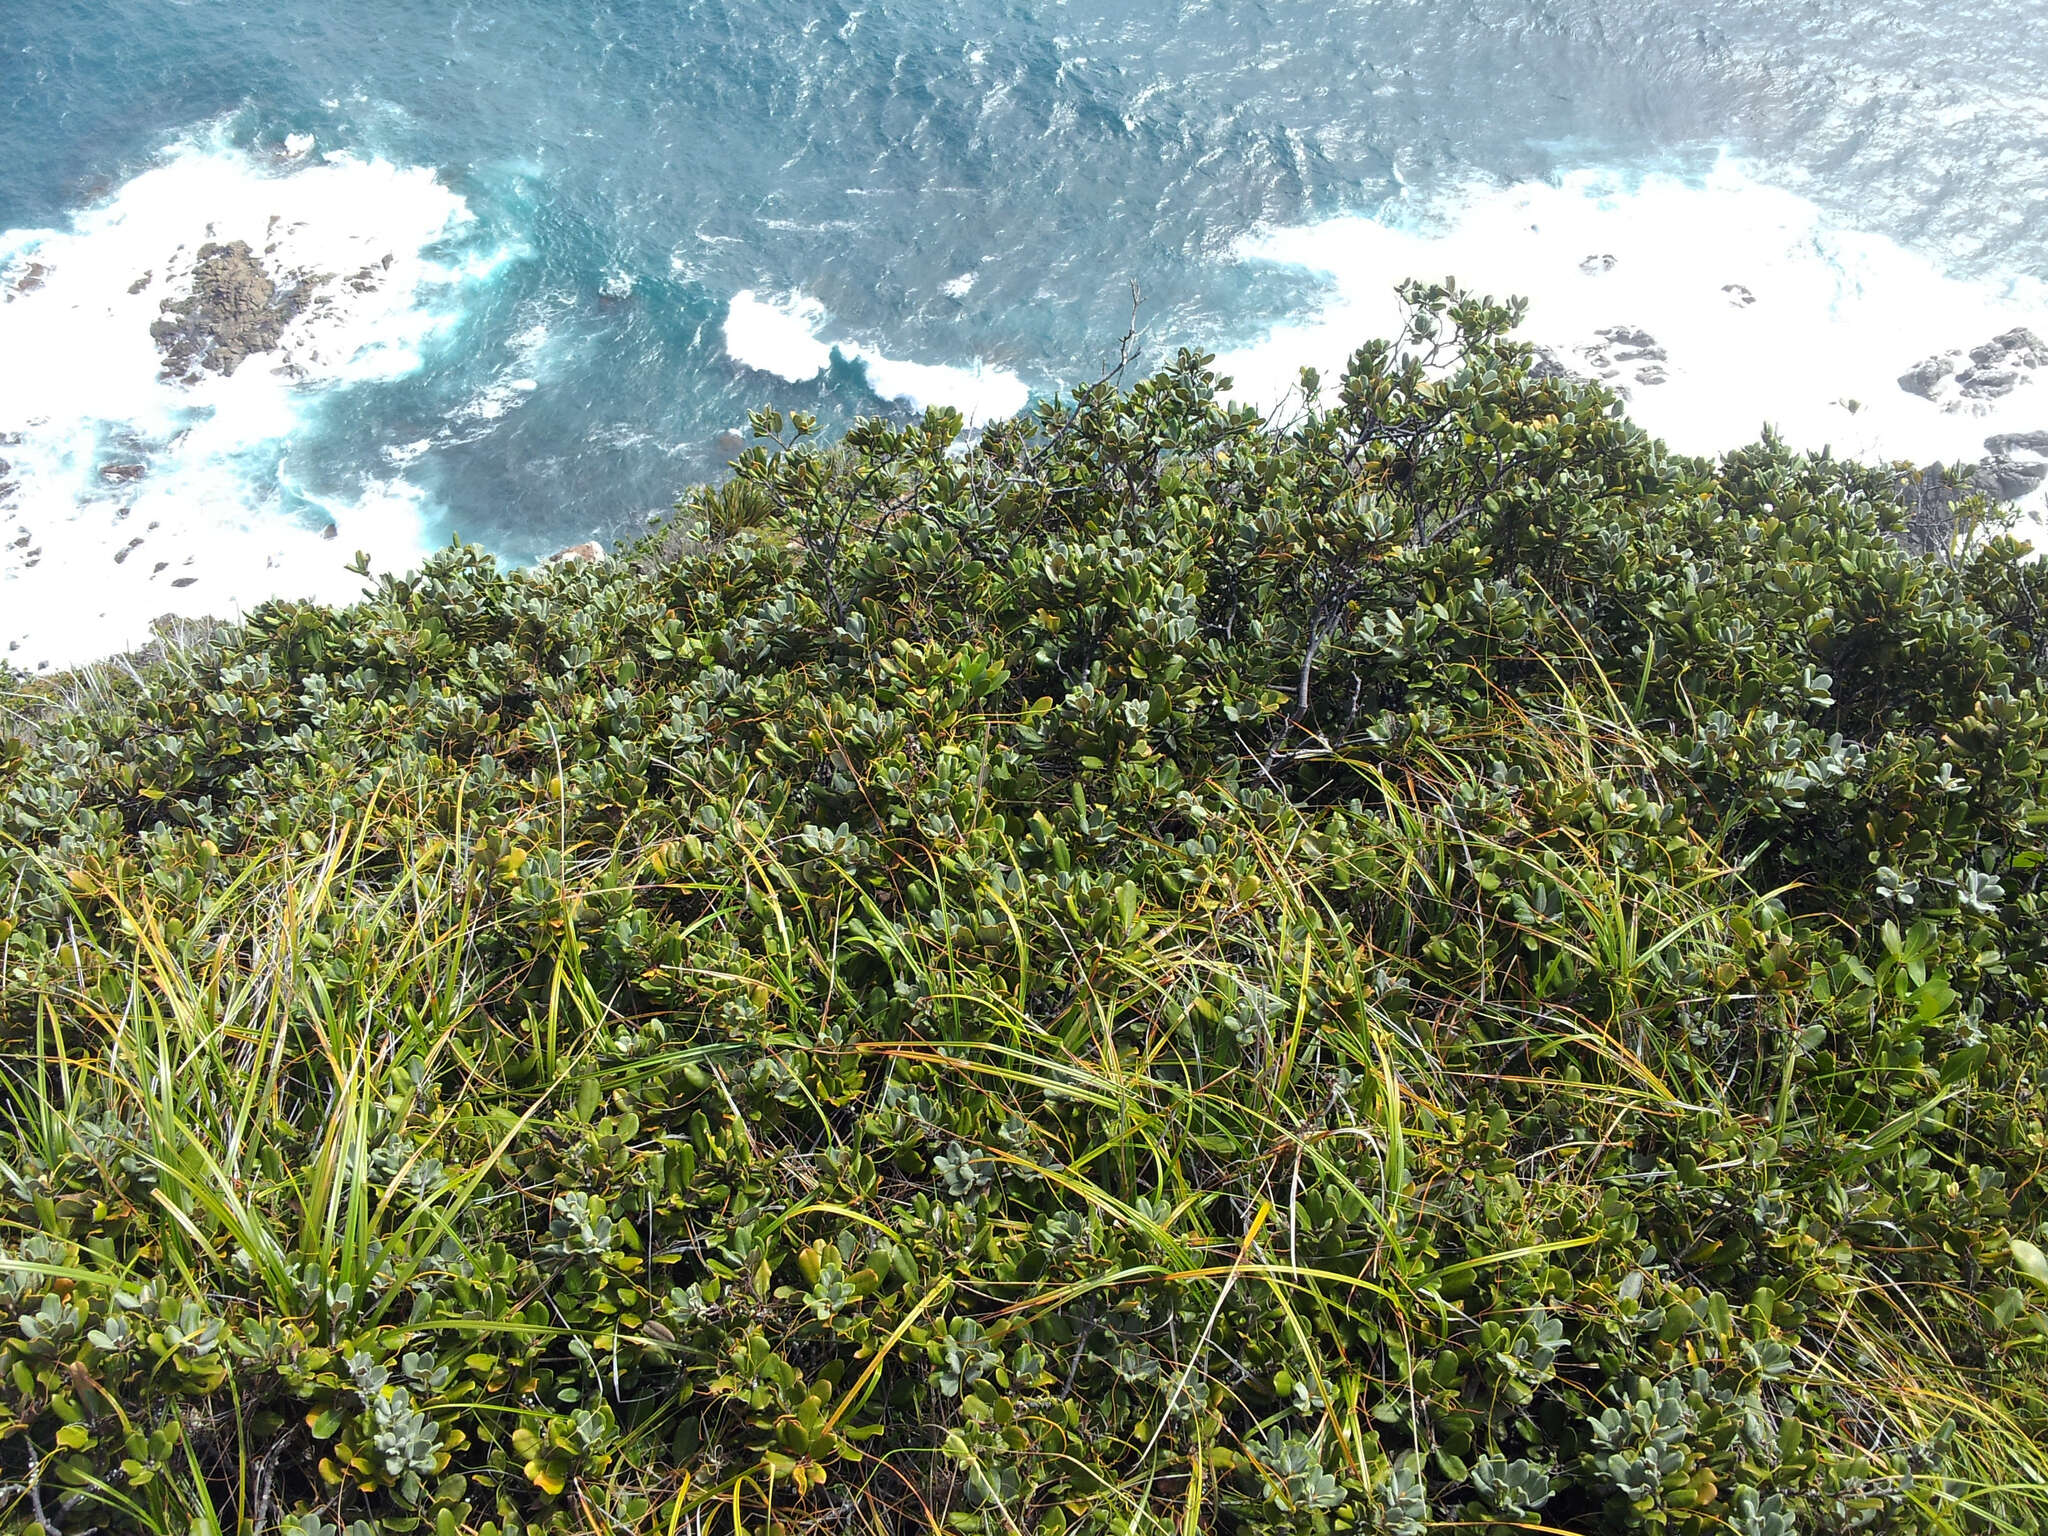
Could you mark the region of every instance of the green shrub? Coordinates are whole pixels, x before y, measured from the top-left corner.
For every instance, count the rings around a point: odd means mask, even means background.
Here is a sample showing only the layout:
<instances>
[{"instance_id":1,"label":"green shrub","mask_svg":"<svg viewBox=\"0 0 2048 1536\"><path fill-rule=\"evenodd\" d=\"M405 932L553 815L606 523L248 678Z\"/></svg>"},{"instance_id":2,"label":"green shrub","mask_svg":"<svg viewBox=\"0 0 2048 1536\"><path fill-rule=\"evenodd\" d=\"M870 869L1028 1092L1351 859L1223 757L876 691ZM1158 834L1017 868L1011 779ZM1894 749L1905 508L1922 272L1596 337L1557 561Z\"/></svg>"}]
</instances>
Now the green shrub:
<instances>
[{"instance_id":1,"label":"green shrub","mask_svg":"<svg viewBox=\"0 0 2048 1536\"><path fill-rule=\"evenodd\" d=\"M281 602L149 661L16 688L0 759L0 1008L10 1109L0 1136L0 1475L14 1528L291 1533L948 1529L968 1533L1518 1530L1798 1533L2034 1530L2047 1510L2043 841L2048 767L2037 571L2006 538L1916 558L1899 548L1891 475L1762 443L1715 465L1666 454L1599 387L1532 375L1509 309L1417 284L1401 345L1372 344L1290 424L1224 404L1204 356L1049 402L963 447L957 414L860 424L835 446L767 411L728 485L692 493L673 528L604 565L509 573L458 547L341 612Z\"/></svg>"}]
</instances>

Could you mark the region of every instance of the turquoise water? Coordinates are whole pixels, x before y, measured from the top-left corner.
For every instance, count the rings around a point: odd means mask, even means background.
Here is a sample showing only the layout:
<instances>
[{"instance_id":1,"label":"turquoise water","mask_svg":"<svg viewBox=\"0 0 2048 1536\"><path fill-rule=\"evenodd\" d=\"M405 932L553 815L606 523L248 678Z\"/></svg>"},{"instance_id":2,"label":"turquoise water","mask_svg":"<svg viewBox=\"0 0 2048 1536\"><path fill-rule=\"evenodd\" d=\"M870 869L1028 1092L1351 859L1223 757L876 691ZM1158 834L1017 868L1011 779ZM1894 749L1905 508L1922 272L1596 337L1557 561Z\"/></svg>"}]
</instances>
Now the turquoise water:
<instances>
[{"instance_id":1,"label":"turquoise water","mask_svg":"<svg viewBox=\"0 0 2048 1536\"><path fill-rule=\"evenodd\" d=\"M993 411L1096 369L1125 328L1137 284L1149 344L1243 348L1346 300L1347 256L1256 249L1259 237L1365 218L1435 232L1414 258L1483 263L1456 223L1478 188L1570 187L1591 213L1634 197L1645 174L1700 191L1699 219L1786 194L1826 230L1898 246L1955 305L2031 305L2048 270L2048 16L2040 4L1225 3L497 4L208 0L0 4L0 267L12 289L0 313L0 410L17 519L42 558L0 567L18 660L64 658L165 607L217 612L298 582L359 546L404 555L456 533L523 561L578 539L623 537L724 461L720 434L768 401L840 421L954 395ZM396 271L270 385L179 396L119 341L162 300L128 273L162 283L203 235L217 198L223 234L289 203L310 260L386 245ZM1728 260L1768 274L1813 246L1842 283L1843 258L1793 217L1777 246ZM83 356L48 345L62 305L112 329ZM174 558L111 561L140 519ZM1737 166L1740 190L1715 203L1706 179ZM109 460L142 466L133 483L108 483ZM51 268L43 286L20 289L31 260ZM112 580L137 584L83 616ZM1700 390L1727 389L1699 363Z\"/></svg>"}]
</instances>

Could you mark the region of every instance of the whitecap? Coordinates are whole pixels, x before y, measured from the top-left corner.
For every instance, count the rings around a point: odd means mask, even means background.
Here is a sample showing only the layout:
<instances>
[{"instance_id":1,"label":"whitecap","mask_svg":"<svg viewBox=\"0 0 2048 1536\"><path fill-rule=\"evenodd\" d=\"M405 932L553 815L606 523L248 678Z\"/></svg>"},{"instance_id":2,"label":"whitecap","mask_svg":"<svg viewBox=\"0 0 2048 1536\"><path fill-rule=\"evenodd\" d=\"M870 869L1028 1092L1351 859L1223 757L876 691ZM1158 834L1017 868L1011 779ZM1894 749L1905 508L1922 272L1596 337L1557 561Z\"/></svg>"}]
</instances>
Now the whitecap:
<instances>
[{"instance_id":1,"label":"whitecap","mask_svg":"<svg viewBox=\"0 0 2048 1536\"><path fill-rule=\"evenodd\" d=\"M832 348L819 337L827 315L820 302L798 291L763 298L752 289L739 291L730 301L724 327L725 348L729 356L742 366L773 374L791 383L812 380L829 368Z\"/></svg>"},{"instance_id":2,"label":"whitecap","mask_svg":"<svg viewBox=\"0 0 2048 1536\"><path fill-rule=\"evenodd\" d=\"M826 371L835 355L860 365L871 390L883 400L900 400L920 409L930 405L952 405L971 425L1013 416L1029 402L1030 389L1016 373L977 360L969 365L921 363L892 357L878 348L853 340L826 340L827 313L820 302L798 290L764 299L755 290L743 290L730 301L725 326L726 350L734 361L794 383L814 379Z\"/></svg>"},{"instance_id":3,"label":"whitecap","mask_svg":"<svg viewBox=\"0 0 2048 1536\"><path fill-rule=\"evenodd\" d=\"M451 414L453 419L471 421L496 421L523 403L525 397L538 390L538 381L532 378L510 377L497 379L479 391Z\"/></svg>"},{"instance_id":4,"label":"whitecap","mask_svg":"<svg viewBox=\"0 0 2048 1536\"><path fill-rule=\"evenodd\" d=\"M862 365L870 390L883 399L904 401L919 410L933 405L957 408L970 426L1006 419L1025 409L1030 397L1029 387L1016 373L979 361L967 366L923 364L891 358L854 342L840 345L841 354Z\"/></svg>"}]
</instances>

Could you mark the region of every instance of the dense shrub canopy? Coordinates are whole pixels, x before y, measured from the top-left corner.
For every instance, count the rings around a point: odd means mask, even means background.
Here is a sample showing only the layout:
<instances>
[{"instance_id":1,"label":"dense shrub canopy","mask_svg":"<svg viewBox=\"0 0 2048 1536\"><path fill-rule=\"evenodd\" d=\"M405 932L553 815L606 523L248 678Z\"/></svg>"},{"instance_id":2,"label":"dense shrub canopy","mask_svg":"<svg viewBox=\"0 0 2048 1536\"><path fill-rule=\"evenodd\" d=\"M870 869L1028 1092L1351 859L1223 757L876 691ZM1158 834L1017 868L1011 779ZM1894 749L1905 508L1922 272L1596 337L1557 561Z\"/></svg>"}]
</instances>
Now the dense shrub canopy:
<instances>
[{"instance_id":1,"label":"dense shrub canopy","mask_svg":"<svg viewBox=\"0 0 2048 1536\"><path fill-rule=\"evenodd\" d=\"M18 696L0 748L0 1011L8 1095L0 1142L0 1457L9 1525L128 1531L907 1530L1094 1532L2032 1530L2048 1509L2043 1074L2048 947L2039 883L2048 757L2035 570L2008 539L1921 559L1898 547L1889 476L1764 443L1714 464L1667 455L1599 387L1532 375L1506 308L1413 286L1414 323L1279 425L1224 403L1204 357L1077 391L964 445L956 414L863 423L831 447L770 412L728 483L694 492L662 536L601 565L509 573L456 548L342 613L300 603Z\"/></svg>"}]
</instances>

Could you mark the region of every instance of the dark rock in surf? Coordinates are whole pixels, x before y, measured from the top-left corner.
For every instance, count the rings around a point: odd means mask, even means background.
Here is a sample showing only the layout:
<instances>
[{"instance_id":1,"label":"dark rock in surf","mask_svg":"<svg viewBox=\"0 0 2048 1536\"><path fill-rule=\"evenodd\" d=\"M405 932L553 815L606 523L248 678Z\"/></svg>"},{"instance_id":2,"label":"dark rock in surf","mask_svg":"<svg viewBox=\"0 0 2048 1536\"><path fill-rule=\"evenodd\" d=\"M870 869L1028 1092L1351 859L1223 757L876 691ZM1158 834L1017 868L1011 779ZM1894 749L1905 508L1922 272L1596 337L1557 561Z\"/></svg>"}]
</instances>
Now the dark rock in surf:
<instances>
[{"instance_id":1,"label":"dark rock in surf","mask_svg":"<svg viewBox=\"0 0 2048 1536\"><path fill-rule=\"evenodd\" d=\"M2034 371L2048 365L2048 343L2024 326L2000 334L1967 352L1967 366L1960 350L1925 359L1897 378L1900 389L1955 409L1965 403L1980 403L2000 399L2025 382Z\"/></svg>"},{"instance_id":2,"label":"dark rock in surf","mask_svg":"<svg viewBox=\"0 0 2048 1536\"><path fill-rule=\"evenodd\" d=\"M227 244L209 243L199 250L189 298L162 303L163 318L153 324L150 332L164 354L166 376L193 379L200 367L228 376L249 356L276 349L286 326L304 309L319 278L281 289L243 240Z\"/></svg>"},{"instance_id":3,"label":"dark rock in surf","mask_svg":"<svg viewBox=\"0 0 2048 1536\"><path fill-rule=\"evenodd\" d=\"M1970 486L1997 501L2016 501L2039 489L2048 478L2048 462L2018 460L2010 457L1992 456L1981 461L1971 474Z\"/></svg>"},{"instance_id":4,"label":"dark rock in surf","mask_svg":"<svg viewBox=\"0 0 2048 1536\"><path fill-rule=\"evenodd\" d=\"M1934 357L1924 360L1898 378L1899 387L1905 392L1932 400L1940 383L1955 372L1954 363L1945 357Z\"/></svg>"},{"instance_id":5,"label":"dark rock in surf","mask_svg":"<svg viewBox=\"0 0 2048 1536\"><path fill-rule=\"evenodd\" d=\"M2013 365L2036 368L2048 362L2048 343L2027 328L2019 327L1995 337L1989 342L1971 350L1970 355L1972 363L1978 366L2003 367Z\"/></svg>"},{"instance_id":6,"label":"dark rock in surf","mask_svg":"<svg viewBox=\"0 0 2048 1536\"><path fill-rule=\"evenodd\" d=\"M1595 332L1618 349L1615 354L1616 358L1623 361L1644 360L1661 361L1666 359L1666 354L1651 334L1639 328L1625 325L1618 325L1599 329Z\"/></svg>"}]
</instances>

